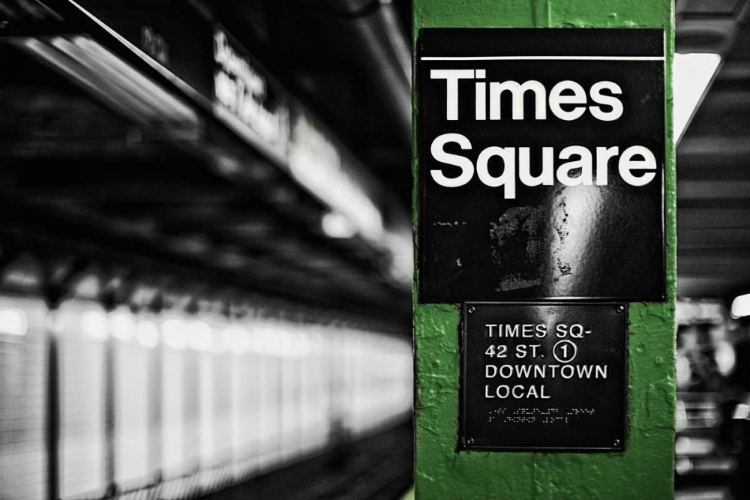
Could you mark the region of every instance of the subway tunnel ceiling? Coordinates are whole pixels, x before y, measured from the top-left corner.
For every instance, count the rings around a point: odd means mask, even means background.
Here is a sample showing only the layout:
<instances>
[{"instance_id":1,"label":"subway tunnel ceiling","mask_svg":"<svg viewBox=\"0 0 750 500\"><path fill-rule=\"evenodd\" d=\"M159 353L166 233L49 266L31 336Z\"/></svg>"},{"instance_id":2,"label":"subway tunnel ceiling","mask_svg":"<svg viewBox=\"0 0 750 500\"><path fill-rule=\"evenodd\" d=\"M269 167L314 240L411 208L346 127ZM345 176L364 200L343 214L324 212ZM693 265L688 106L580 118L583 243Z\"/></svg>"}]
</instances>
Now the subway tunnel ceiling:
<instances>
[{"instance_id":1,"label":"subway tunnel ceiling","mask_svg":"<svg viewBox=\"0 0 750 500\"><path fill-rule=\"evenodd\" d=\"M678 52L707 52L721 54L723 63L677 148L678 206L678 294L687 297L715 297L731 299L735 294L750 292L750 138L750 30L748 26L748 2L729 0L706 2L691 0L677 2L677 24L676 47Z\"/></svg>"}]
</instances>

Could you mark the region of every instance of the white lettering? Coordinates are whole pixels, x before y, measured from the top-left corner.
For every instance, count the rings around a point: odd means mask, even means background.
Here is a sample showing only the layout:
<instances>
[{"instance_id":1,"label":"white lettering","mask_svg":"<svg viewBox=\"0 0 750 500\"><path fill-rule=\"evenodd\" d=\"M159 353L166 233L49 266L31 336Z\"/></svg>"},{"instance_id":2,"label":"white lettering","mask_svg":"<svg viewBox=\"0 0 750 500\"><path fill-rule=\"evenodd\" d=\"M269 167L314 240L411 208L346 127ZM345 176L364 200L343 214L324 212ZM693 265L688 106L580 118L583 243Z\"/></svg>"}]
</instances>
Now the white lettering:
<instances>
[{"instance_id":1,"label":"white lettering","mask_svg":"<svg viewBox=\"0 0 750 500\"><path fill-rule=\"evenodd\" d=\"M501 378L505 378L506 379L512 377L514 373L514 367L510 365L502 365L499 370L500 376Z\"/></svg>"},{"instance_id":2,"label":"white lettering","mask_svg":"<svg viewBox=\"0 0 750 500\"><path fill-rule=\"evenodd\" d=\"M619 147L613 147L607 148L603 147L596 147L596 181L597 185L608 185L608 168L609 160L619 154Z\"/></svg>"},{"instance_id":3,"label":"white lettering","mask_svg":"<svg viewBox=\"0 0 750 500\"><path fill-rule=\"evenodd\" d=\"M618 155L619 147L596 147L594 153L584 146L576 145L566 147L559 152L558 158L565 161L555 167L555 149L551 147L542 147L542 172L535 176L531 174L530 148L526 147L519 148L491 146L480 152L477 161L476 171L479 181L486 186L494 188L503 188L504 199L516 199L517 181L526 186L553 185L554 176L563 186L594 186L594 165L596 165L596 185L608 185L609 161ZM448 177L442 169L431 169L430 174L434 181L441 186L449 188L461 187L469 183L474 177L475 169L472 160L464 156L445 152L445 146L450 143L455 143L463 150L472 150L472 145L468 137L455 133L447 133L438 137L432 142L430 150L434 159L441 163L460 168L460 173L454 177ZM657 169L655 155L646 147L637 145L627 148L618 161L619 174L626 183L638 187L647 185L655 178ZM501 169L499 173L490 172L491 162L495 158L499 159L498 165L492 164L494 168ZM639 170L648 171L638 176L633 173Z\"/></svg>"},{"instance_id":4,"label":"white lettering","mask_svg":"<svg viewBox=\"0 0 750 500\"><path fill-rule=\"evenodd\" d=\"M618 95L622 94L622 89L616 83L609 81L603 81L595 84L591 87L590 94L593 101L598 104L608 106L612 108L610 111L605 112L598 106L592 106L588 109L594 117L602 121L613 121L619 119L623 113L623 105L619 98L612 96L602 95L602 90L606 90L613 94Z\"/></svg>"},{"instance_id":5,"label":"white lettering","mask_svg":"<svg viewBox=\"0 0 750 500\"><path fill-rule=\"evenodd\" d=\"M643 146L638 145L630 147L624 151L619 161L619 171L620 175L628 184L638 187L648 185L657 175L653 172L646 173L638 177L632 174L632 170L643 170L652 171L656 170L656 160L653 153L647 148ZM643 159L639 161L633 158L640 155Z\"/></svg>"},{"instance_id":6,"label":"white lettering","mask_svg":"<svg viewBox=\"0 0 750 500\"><path fill-rule=\"evenodd\" d=\"M475 74L473 70L462 70L439 69L430 71L430 79L442 79L446 80L446 119L450 121L458 120L459 113L458 98L458 84L460 79L473 79Z\"/></svg>"},{"instance_id":7,"label":"white lettering","mask_svg":"<svg viewBox=\"0 0 750 500\"><path fill-rule=\"evenodd\" d=\"M555 85L550 92L549 102L550 108L555 116L566 121L572 121L580 118L586 111L585 105L587 102L586 94L582 86L574 81L566 80ZM562 105L574 105L574 107L570 112L563 109Z\"/></svg>"},{"instance_id":8,"label":"white lettering","mask_svg":"<svg viewBox=\"0 0 750 500\"><path fill-rule=\"evenodd\" d=\"M497 187L504 186L504 195L505 199L515 199L516 195L515 186L515 148L488 147L480 153L477 163L477 173L480 180L486 185L490 187ZM493 176L489 173L489 160L496 155L503 160L503 170L501 175Z\"/></svg>"},{"instance_id":9,"label":"white lettering","mask_svg":"<svg viewBox=\"0 0 750 500\"><path fill-rule=\"evenodd\" d=\"M512 94L512 120L523 120L525 115L524 94L528 91L534 92L535 96L535 119L540 120L546 120L546 89L542 83L532 80L521 84L515 81L495 82L490 82L490 120L501 120L501 98L503 92L508 91Z\"/></svg>"},{"instance_id":10,"label":"white lettering","mask_svg":"<svg viewBox=\"0 0 750 500\"><path fill-rule=\"evenodd\" d=\"M462 169L462 173L457 177L452 179L445 176L441 170L431 170L430 173L434 181L443 187L452 188L463 186L470 181L474 174L474 168L472 163L468 158L444 152L444 148L446 144L452 142L456 143L464 150L472 149L471 143L466 137L460 134L443 134L435 139L431 146L431 153L435 160L445 164L456 166Z\"/></svg>"},{"instance_id":11,"label":"white lettering","mask_svg":"<svg viewBox=\"0 0 750 500\"><path fill-rule=\"evenodd\" d=\"M579 159L562 164L559 168L557 175L558 179L564 186L593 185L592 170L592 156L590 150L582 146L570 146L563 149L560 153L560 159L570 159L573 155L577 155ZM576 171L581 171L577 176L571 176L571 174Z\"/></svg>"}]
</instances>

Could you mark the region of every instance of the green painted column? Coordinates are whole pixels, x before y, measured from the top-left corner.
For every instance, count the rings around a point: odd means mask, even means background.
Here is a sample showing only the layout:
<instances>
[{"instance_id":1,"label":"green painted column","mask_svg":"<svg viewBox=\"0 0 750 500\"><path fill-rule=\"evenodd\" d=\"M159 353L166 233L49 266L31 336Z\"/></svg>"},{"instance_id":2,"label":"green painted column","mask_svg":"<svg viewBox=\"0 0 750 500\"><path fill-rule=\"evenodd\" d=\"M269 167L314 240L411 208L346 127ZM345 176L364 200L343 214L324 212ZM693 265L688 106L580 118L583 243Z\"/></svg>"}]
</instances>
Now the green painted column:
<instances>
[{"instance_id":1,"label":"green painted column","mask_svg":"<svg viewBox=\"0 0 750 500\"><path fill-rule=\"evenodd\" d=\"M459 349L460 304L418 304L415 291L416 413L416 498L420 500L465 499L505 499L514 500L537 499L561 500L604 499L665 499L673 497L673 472L675 393L674 359L675 339L674 307L676 287L675 159L671 125L667 129L666 185L667 297L666 303L631 303L629 315L628 439L624 453L500 453L457 451L460 358ZM665 28L667 33L667 68L671 68L674 45L673 0L517 0L414 0L414 40L422 28L436 27L637 28ZM666 76L667 101L666 122L672 124L671 71ZM414 226L418 225L416 186L414 192ZM416 180L418 173L415 147L413 167Z\"/></svg>"}]
</instances>

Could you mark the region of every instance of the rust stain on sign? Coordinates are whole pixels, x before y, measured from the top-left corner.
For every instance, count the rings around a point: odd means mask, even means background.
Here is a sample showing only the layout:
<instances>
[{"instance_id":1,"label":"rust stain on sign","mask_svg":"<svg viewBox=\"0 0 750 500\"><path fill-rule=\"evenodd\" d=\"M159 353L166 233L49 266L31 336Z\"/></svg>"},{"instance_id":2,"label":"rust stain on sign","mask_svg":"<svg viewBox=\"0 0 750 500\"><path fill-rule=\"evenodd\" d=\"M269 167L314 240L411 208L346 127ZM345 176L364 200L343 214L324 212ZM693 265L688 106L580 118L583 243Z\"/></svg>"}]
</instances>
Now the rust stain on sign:
<instances>
[{"instance_id":1,"label":"rust stain on sign","mask_svg":"<svg viewBox=\"0 0 750 500\"><path fill-rule=\"evenodd\" d=\"M495 291L502 292L531 288L556 282L562 277L572 273L570 265L554 255L565 246L565 239L569 233L567 228L568 218L565 200L561 199L553 210L543 205L535 206L513 207L505 211L497 222L490 222L489 232L493 262L499 271L498 275L503 277Z\"/></svg>"}]
</instances>

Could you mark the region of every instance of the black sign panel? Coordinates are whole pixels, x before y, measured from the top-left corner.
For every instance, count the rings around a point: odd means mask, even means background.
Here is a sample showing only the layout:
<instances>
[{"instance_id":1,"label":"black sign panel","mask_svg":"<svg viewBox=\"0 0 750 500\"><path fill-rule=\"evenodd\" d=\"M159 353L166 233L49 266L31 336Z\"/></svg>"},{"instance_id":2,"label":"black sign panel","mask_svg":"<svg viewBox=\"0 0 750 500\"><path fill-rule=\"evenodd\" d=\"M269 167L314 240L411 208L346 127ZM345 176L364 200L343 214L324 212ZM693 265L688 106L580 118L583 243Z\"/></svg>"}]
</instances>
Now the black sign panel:
<instances>
[{"instance_id":1,"label":"black sign panel","mask_svg":"<svg viewBox=\"0 0 750 500\"><path fill-rule=\"evenodd\" d=\"M615 304L579 305L543 304L502 304L470 303L465 305L462 352L461 413L459 447L465 449L520 451L535 450L564 451L616 451L624 449L626 404L626 354L627 306Z\"/></svg>"},{"instance_id":2,"label":"black sign panel","mask_svg":"<svg viewBox=\"0 0 750 500\"><path fill-rule=\"evenodd\" d=\"M424 29L419 33L417 69L418 123L420 301L428 303L458 303L470 300L496 301L594 299L618 301L659 301L665 298L664 205L664 166L665 160L664 31L653 29Z\"/></svg>"}]
</instances>

